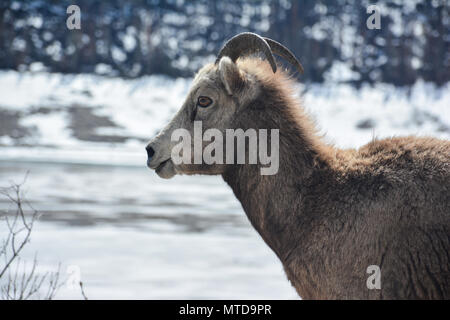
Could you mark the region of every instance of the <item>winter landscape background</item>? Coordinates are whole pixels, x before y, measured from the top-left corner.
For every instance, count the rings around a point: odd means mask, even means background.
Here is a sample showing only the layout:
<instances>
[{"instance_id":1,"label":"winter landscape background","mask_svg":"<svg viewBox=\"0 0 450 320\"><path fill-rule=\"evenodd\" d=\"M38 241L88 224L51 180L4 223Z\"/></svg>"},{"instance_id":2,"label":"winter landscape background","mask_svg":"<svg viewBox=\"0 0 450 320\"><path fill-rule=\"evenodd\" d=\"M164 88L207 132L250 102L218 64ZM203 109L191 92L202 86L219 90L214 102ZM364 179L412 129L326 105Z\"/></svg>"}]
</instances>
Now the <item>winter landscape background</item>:
<instances>
[{"instance_id":1,"label":"winter landscape background","mask_svg":"<svg viewBox=\"0 0 450 320\"><path fill-rule=\"evenodd\" d=\"M299 77L297 93L327 141L343 148L357 148L375 138L415 134L450 139L450 50L449 9L447 1L289 1L166 1L1 1L0 13L0 187L27 179L24 186L26 198L41 215L23 255L24 261L32 261L37 251L40 272L55 269L61 262L63 275L70 278L66 271L72 266L78 266L87 296L91 299L127 298L180 299L212 298L245 299L296 299L297 295L286 279L280 263L251 227L239 203L220 177L184 176L165 181L146 167L145 145L182 105L195 71L201 64L214 60L214 55L226 39L241 31L254 31L282 42L294 51L305 67L305 74ZM81 30L67 30L66 9L72 3L81 7ZM366 26L368 4L377 4L381 9L381 30L369 30ZM81 299L79 289L68 284L61 287L57 298ZM11 210L10 200L0 196L0 212ZM7 230L0 220L0 240Z\"/></svg>"}]
</instances>

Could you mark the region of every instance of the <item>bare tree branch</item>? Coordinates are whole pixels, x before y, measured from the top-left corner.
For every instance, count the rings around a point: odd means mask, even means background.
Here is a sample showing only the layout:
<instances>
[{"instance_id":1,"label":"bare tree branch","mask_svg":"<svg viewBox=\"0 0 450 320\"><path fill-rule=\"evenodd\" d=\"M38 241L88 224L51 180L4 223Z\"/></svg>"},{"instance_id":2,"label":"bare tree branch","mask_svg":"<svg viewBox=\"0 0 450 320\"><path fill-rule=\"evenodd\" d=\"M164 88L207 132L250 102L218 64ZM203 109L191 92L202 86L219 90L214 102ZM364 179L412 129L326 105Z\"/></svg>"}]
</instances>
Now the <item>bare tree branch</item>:
<instances>
[{"instance_id":1,"label":"bare tree branch","mask_svg":"<svg viewBox=\"0 0 450 320\"><path fill-rule=\"evenodd\" d=\"M0 248L0 258L5 262L0 267L0 281L5 280L5 284L0 287L0 292L1 298L9 300L24 300L36 298L40 299L40 294L46 284L47 288L43 297L45 299L53 299L57 291L63 285L60 282L60 263L56 272L46 272L40 275L37 271L37 259L36 254L29 270L25 262L21 260L20 254L25 246L30 240L31 235L34 224L38 217L38 213L29 203L24 200L21 188L26 179L26 176L24 180L21 184L13 184L8 188L0 188L0 195L3 195L13 203L15 207L12 214L9 211L0 213L0 219L5 221L7 232L6 238L2 240ZM26 205L29 213L25 213L24 205Z\"/></svg>"}]
</instances>

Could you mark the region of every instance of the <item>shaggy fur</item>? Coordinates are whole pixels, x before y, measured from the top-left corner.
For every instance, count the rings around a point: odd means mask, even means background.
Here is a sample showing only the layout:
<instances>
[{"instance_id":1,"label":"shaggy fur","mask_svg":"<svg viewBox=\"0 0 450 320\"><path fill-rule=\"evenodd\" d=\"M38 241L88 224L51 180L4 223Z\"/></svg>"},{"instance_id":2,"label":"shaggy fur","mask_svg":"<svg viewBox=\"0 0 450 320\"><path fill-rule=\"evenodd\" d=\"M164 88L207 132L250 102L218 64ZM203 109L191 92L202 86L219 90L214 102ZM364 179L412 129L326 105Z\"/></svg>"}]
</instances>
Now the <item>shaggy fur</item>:
<instances>
[{"instance_id":1,"label":"shaggy fur","mask_svg":"<svg viewBox=\"0 0 450 320\"><path fill-rule=\"evenodd\" d=\"M375 140L357 150L342 150L323 144L297 100L293 98L288 77L282 73L273 74L266 64L253 60L241 62L240 67L258 78L262 88L259 95L237 119L237 128L280 128L280 169L276 176L260 176L258 168L252 165L230 166L223 174L224 179L232 188L254 227L283 263L287 276L303 299L450 299L450 142L436 139L408 137ZM381 290L368 290L366 284L367 277L366 268L370 265L378 265L381 269Z\"/></svg>"},{"instance_id":2,"label":"shaggy fur","mask_svg":"<svg viewBox=\"0 0 450 320\"><path fill-rule=\"evenodd\" d=\"M324 143L316 132L314 126L293 94L293 86L287 75L279 70L274 74L267 63L257 59L241 59L235 64L225 56L218 65L208 65L201 70L195 79L193 88L180 112L150 145L157 151L148 164L161 176L169 178L176 173L220 174L233 190L253 226L282 262L288 278L303 299L450 299L450 142L431 138L406 137L375 140L357 150L341 150ZM173 129L180 127L190 130L194 119L203 120L206 127L280 129L279 153L280 164L278 175L260 175L260 165L176 166L170 160L164 162L170 155L168 137ZM369 275L365 272L369 265L378 265L381 269L381 289L369 290L365 284ZM196 95L215 95L218 105L209 110L196 110L194 104Z\"/></svg>"}]
</instances>

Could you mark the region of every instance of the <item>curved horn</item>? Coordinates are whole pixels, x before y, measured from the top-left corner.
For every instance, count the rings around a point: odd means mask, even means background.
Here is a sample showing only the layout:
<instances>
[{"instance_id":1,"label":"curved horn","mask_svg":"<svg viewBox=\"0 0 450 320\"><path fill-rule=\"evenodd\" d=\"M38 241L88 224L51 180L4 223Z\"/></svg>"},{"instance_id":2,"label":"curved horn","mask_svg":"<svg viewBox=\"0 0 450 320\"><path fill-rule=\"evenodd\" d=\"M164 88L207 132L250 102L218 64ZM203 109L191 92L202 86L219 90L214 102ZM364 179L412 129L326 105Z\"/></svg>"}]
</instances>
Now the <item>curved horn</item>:
<instances>
[{"instance_id":1,"label":"curved horn","mask_svg":"<svg viewBox=\"0 0 450 320\"><path fill-rule=\"evenodd\" d=\"M274 53L282 57L292 65L297 68L298 71L303 75L304 71L303 67L292 52L287 48L283 45L276 41L269 38L264 37L264 39L269 45L273 53Z\"/></svg>"},{"instance_id":2,"label":"curved horn","mask_svg":"<svg viewBox=\"0 0 450 320\"><path fill-rule=\"evenodd\" d=\"M270 64L273 71L275 73L277 69L276 63L269 45L262 37L254 33L246 32L237 35L228 40L225 44L220 51L216 60L215 64L217 64L223 56L228 56L234 63L241 56L245 56L254 53L259 52L263 52L265 56Z\"/></svg>"}]
</instances>

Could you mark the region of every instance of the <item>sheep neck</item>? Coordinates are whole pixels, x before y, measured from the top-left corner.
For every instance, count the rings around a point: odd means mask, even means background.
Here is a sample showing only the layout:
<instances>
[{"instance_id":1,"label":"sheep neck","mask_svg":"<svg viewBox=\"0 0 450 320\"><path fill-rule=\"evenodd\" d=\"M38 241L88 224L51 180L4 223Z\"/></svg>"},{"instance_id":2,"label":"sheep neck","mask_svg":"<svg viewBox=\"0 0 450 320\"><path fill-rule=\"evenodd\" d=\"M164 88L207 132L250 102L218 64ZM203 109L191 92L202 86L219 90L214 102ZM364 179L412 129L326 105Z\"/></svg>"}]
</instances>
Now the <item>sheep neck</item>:
<instances>
[{"instance_id":1,"label":"sheep neck","mask_svg":"<svg viewBox=\"0 0 450 320\"><path fill-rule=\"evenodd\" d=\"M283 263L286 267L292 253L302 249L297 246L307 245L310 230L314 230L320 222L320 217L312 217L305 211L304 198L308 188L318 176L330 173L329 148L315 134L300 106L294 101L271 94L269 89L267 94L263 94L242 112L238 125L244 129L249 128L261 129L278 128L280 137L279 146L279 170L277 174L264 176L260 174L261 164L230 165L222 175L225 181L229 184L242 206L250 222ZM291 108L298 108L301 117L293 116ZM306 122L302 124L299 119Z\"/></svg>"}]
</instances>

